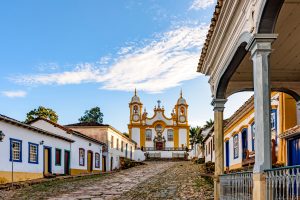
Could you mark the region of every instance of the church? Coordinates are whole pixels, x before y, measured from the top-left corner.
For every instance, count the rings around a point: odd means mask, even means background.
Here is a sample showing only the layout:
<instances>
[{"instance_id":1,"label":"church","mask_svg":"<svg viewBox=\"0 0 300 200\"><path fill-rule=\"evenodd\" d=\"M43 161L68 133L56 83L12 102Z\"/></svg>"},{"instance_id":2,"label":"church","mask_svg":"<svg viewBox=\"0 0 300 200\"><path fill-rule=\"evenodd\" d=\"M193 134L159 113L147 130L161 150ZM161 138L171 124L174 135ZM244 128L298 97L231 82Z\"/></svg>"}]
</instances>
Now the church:
<instances>
[{"instance_id":1,"label":"church","mask_svg":"<svg viewBox=\"0 0 300 200\"><path fill-rule=\"evenodd\" d=\"M169 118L165 114L165 110L163 106L161 106L161 101L158 99L157 104L154 108L153 116L148 116L146 109L143 109L143 105L135 89L134 95L129 103L130 113L130 118L128 126L130 139L134 140L137 144L137 148L139 148L146 153L149 158L153 157L156 158L183 158L186 156L186 152L189 148L189 135L188 112L188 105L185 99L184 99L181 90L180 96Z\"/></svg>"}]
</instances>

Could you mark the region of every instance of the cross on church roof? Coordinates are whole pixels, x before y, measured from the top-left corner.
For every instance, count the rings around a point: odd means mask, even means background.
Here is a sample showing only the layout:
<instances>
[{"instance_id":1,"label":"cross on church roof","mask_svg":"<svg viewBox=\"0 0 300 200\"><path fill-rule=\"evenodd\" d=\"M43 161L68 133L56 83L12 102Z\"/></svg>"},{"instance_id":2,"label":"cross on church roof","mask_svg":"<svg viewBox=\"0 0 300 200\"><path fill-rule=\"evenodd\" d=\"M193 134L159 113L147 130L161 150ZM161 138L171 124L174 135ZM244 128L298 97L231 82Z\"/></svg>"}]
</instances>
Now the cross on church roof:
<instances>
[{"instance_id":1,"label":"cross on church roof","mask_svg":"<svg viewBox=\"0 0 300 200\"><path fill-rule=\"evenodd\" d=\"M157 102L158 104L158 108L160 108L161 101L159 99Z\"/></svg>"}]
</instances>

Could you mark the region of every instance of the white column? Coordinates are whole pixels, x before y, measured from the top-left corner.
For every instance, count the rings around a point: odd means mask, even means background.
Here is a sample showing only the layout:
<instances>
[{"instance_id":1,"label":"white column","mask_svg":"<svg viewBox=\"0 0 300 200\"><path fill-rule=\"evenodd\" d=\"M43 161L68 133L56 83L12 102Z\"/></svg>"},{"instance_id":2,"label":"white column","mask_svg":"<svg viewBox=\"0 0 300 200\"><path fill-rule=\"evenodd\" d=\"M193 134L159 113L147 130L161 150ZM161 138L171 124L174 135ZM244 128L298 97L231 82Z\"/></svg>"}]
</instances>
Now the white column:
<instances>
[{"instance_id":1,"label":"white column","mask_svg":"<svg viewBox=\"0 0 300 200\"><path fill-rule=\"evenodd\" d=\"M296 101L296 106L297 112L296 110L297 116L297 125L300 125L300 101L299 101L297 103Z\"/></svg>"},{"instance_id":2,"label":"white column","mask_svg":"<svg viewBox=\"0 0 300 200\"><path fill-rule=\"evenodd\" d=\"M261 200L266 198L265 187L265 182L264 169L270 169L272 164L271 149L271 142L270 119L270 111L271 107L270 98L270 83L269 60L269 56L271 52L272 48L272 43L278 36L274 34L255 34L251 40L246 48L250 49L253 63L253 72L254 94L255 122L255 163L253 171L253 184L254 182L253 195L254 193L253 199Z\"/></svg>"},{"instance_id":3,"label":"white column","mask_svg":"<svg viewBox=\"0 0 300 200\"><path fill-rule=\"evenodd\" d=\"M216 200L220 199L220 186L219 175L223 174L224 172L224 141L223 118L224 104L225 104L227 100L225 99L214 99L212 103L214 107L214 122L215 152L215 167L214 188L214 199Z\"/></svg>"},{"instance_id":4,"label":"white column","mask_svg":"<svg viewBox=\"0 0 300 200\"><path fill-rule=\"evenodd\" d=\"M255 120L255 130L256 134L255 139L255 161L254 172L261 173L265 169L269 169L271 166L271 144L270 121L270 110L271 106L270 101L270 90L269 55L271 52L271 45L273 41L278 37L274 34L256 34L247 46L251 52L251 55L253 63L253 71L254 93Z\"/></svg>"}]
</instances>

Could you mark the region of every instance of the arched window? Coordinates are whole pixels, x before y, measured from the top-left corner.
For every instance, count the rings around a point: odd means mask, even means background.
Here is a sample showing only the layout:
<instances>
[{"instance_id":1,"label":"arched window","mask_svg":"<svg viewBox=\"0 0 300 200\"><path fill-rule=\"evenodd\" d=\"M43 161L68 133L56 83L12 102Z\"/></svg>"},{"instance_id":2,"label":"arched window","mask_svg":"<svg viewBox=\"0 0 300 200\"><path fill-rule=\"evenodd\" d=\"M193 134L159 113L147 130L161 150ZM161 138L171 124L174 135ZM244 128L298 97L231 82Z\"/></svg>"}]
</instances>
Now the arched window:
<instances>
[{"instance_id":1,"label":"arched window","mask_svg":"<svg viewBox=\"0 0 300 200\"><path fill-rule=\"evenodd\" d=\"M180 109L180 115L185 115L185 109L186 108L182 107Z\"/></svg>"},{"instance_id":2,"label":"arched window","mask_svg":"<svg viewBox=\"0 0 300 200\"><path fill-rule=\"evenodd\" d=\"M150 129L146 129L146 141L151 141L152 139L152 130Z\"/></svg>"},{"instance_id":3,"label":"arched window","mask_svg":"<svg viewBox=\"0 0 300 200\"><path fill-rule=\"evenodd\" d=\"M174 140L174 136L173 129L168 129L167 133L167 137L168 141L173 141Z\"/></svg>"},{"instance_id":4,"label":"arched window","mask_svg":"<svg viewBox=\"0 0 300 200\"><path fill-rule=\"evenodd\" d=\"M134 105L133 109L133 113L136 114L138 114L138 106L136 105Z\"/></svg>"}]
</instances>

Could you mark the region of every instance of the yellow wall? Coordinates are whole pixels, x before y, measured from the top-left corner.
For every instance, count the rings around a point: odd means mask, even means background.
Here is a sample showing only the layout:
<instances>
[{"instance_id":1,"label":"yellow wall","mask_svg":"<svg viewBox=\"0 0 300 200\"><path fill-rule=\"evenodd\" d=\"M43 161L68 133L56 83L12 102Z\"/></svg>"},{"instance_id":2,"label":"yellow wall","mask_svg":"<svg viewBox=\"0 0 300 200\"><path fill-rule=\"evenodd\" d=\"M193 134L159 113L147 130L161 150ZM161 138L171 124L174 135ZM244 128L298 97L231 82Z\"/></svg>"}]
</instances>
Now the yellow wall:
<instances>
[{"instance_id":1,"label":"yellow wall","mask_svg":"<svg viewBox=\"0 0 300 200\"><path fill-rule=\"evenodd\" d=\"M174 128L174 147L177 148L179 147L179 129L178 128Z\"/></svg>"},{"instance_id":2,"label":"yellow wall","mask_svg":"<svg viewBox=\"0 0 300 200\"><path fill-rule=\"evenodd\" d=\"M145 147L145 128L140 128L140 147L143 147L141 146Z\"/></svg>"},{"instance_id":3,"label":"yellow wall","mask_svg":"<svg viewBox=\"0 0 300 200\"><path fill-rule=\"evenodd\" d=\"M90 173L99 173L102 171L100 170L94 170L94 168L92 172L90 172L86 169L71 169L70 171L71 175L87 174Z\"/></svg>"},{"instance_id":4,"label":"yellow wall","mask_svg":"<svg viewBox=\"0 0 300 200\"><path fill-rule=\"evenodd\" d=\"M296 105L296 102L293 97L292 97L287 94L283 94L283 104L284 108L283 117L284 122L283 125L283 131L284 131L297 125Z\"/></svg>"},{"instance_id":5,"label":"yellow wall","mask_svg":"<svg viewBox=\"0 0 300 200\"><path fill-rule=\"evenodd\" d=\"M14 182L21 181L31 180L34 179L43 178L43 173L31 173L25 172L14 172ZM12 181L12 173L7 171L0 171L0 184L3 183L7 183Z\"/></svg>"}]
</instances>

